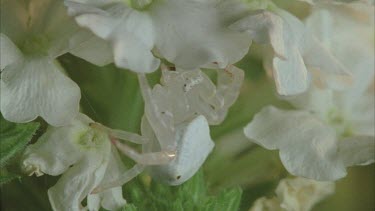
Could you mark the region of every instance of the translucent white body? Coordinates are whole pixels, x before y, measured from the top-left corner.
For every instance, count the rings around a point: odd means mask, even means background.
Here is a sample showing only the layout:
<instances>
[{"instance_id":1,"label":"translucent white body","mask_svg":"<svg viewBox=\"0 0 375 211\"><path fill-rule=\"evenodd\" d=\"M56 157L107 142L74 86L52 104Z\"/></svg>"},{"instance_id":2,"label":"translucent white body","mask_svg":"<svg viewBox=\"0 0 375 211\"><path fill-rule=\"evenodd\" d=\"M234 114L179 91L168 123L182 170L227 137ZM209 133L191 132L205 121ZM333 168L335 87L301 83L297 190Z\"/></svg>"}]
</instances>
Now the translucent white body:
<instances>
[{"instance_id":1,"label":"translucent white body","mask_svg":"<svg viewBox=\"0 0 375 211\"><path fill-rule=\"evenodd\" d=\"M155 97L158 104L165 108L166 112L173 113L173 119L175 123L179 123L195 115L204 115L210 125L216 125L221 123L224 119L228 111L229 107L233 105L239 94L244 77L244 71L232 65L223 70L221 69L217 70L217 84L215 85L207 75L199 69L186 71L179 69L172 71L167 66L162 66L162 74L161 85L156 85L153 90L153 94Z\"/></svg>"}]
</instances>

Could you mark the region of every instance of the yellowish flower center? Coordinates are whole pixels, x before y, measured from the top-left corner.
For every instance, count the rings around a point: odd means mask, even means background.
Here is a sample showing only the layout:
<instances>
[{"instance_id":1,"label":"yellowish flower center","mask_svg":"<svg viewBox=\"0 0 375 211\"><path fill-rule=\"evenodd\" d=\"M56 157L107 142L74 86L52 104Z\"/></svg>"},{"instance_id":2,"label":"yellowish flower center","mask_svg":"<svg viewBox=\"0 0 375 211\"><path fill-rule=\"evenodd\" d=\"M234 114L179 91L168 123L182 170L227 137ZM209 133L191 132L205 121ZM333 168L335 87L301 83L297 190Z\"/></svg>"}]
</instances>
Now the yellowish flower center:
<instances>
[{"instance_id":1,"label":"yellowish flower center","mask_svg":"<svg viewBox=\"0 0 375 211\"><path fill-rule=\"evenodd\" d=\"M48 51L50 44L50 40L46 37L48 36L40 35L31 35L29 39L25 40L21 47L20 48L24 55L48 55Z\"/></svg>"},{"instance_id":2,"label":"yellowish flower center","mask_svg":"<svg viewBox=\"0 0 375 211\"><path fill-rule=\"evenodd\" d=\"M108 135L105 133L101 131L94 129L92 129L90 128L83 133L79 135L77 144L79 145L81 149L86 150L91 150L100 149L102 144L107 141L109 141L108 139Z\"/></svg>"},{"instance_id":3,"label":"yellowish flower center","mask_svg":"<svg viewBox=\"0 0 375 211\"><path fill-rule=\"evenodd\" d=\"M341 111L335 108L328 111L328 112L326 116L327 120L327 123L332 126L336 129L336 131L340 137L348 137L353 135L352 126L345 116Z\"/></svg>"}]
</instances>

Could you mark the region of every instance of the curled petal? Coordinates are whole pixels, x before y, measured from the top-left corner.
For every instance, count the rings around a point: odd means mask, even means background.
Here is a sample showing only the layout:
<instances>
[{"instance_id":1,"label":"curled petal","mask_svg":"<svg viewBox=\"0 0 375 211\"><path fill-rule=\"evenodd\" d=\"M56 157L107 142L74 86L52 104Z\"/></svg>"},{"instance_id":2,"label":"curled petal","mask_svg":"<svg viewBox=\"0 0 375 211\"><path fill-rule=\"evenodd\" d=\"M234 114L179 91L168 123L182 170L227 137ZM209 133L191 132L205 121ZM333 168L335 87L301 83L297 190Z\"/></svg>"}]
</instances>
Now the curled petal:
<instances>
[{"instance_id":1,"label":"curled petal","mask_svg":"<svg viewBox=\"0 0 375 211\"><path fill-rule=\"evenodd\" d=\"M32 120L39 116L43 118L50 124L56 126L67 124L77 115L79 107L80 93L79 87L71 80L62 73L57 65L54 61L47 57L35 57L31 58L27 58L9 66L2 71L1 78L1 112L7 120L15 122L27 122Z\"/></svg>"}]
</instances>

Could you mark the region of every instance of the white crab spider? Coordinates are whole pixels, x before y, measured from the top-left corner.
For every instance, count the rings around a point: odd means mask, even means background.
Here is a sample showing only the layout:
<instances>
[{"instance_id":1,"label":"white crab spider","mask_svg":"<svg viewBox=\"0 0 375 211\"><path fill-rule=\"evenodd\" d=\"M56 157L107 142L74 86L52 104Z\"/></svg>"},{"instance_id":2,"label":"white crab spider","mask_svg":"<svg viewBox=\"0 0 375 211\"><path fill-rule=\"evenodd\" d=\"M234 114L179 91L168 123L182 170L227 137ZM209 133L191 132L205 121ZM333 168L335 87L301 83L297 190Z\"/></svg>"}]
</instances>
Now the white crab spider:
<instances>
[{"instance_id":1,"label":"white crab spider","mask_svg":"<svg viewBox=\"0 0 375 211\"><path fill-rule=\"evenodd\" d=\"M106 131L109 135L113 144L123 153L132 159L137 163L134 167L127 171L119 178L110 183L104 184L92 191L95 193L124 184L139 174L147 167L151 174L155 178L170 185L178 185L184 182L194 175L214 147L214 143L210 138L208 122L204 116L195 116L180 123L175 125L173 119L173 114L163 110L165 107L158 104L157 95L152 95L152 92L144 75L139 75L139 79L146 106L145 107L145 115L142 120L142 136L124 131L110 129L96 123L91 125ZM142 153L138 153L137 151L118 140L128 140L134 143L142 145Z\"/></svg>"},{"instance_id":2,"label":"white crab spider","mask_svg":"<svg viewBox=\"0 0 375 211\"><path fill-rule=\"evenodd\" d=\"M125 173L122 177L111 183L104 185L96 190L105 189L125 183L141 172L147 167L153 177L171 185L177 185L183 183L195 174L213 148L214 144L209 135L209 124L218 124L223 121L229 108L237 99L244 76L243 70L230 65L224 70L218 70L217 87L213 84L209 77L200 70L185 71L181 70L173 71L166 66L162 66L162 85L156 85L152 90L144 74L137 74L145 104L145 115L142 120L142 133L144 137L126 132L107 129L112 138L111 139L118 149L137 163L134 167ZM142 153L139 153L127 145L122 143L117 139L131 140L135 143L142 144Z\"/></svg>"},{"instance_id":3,"label":"white crab spider","mask_svg":"<svg viewBox=\"0 0 375 211\"><path fill-rule=\"evenodd\" d=\"M171 109L171 104L166 95L160 96L163 94L157 86L152 90L144 74L138 74L138 78L145 103L145 115L142 120L142 134L151 140L143 146L143 152L146 153L157 151L161 152L173 150L176 156L170 163L162 165L150 166L147 168L154 177L170 185L179 185L187 180L196 173L213 148L214 144L209 133L209 126L205 117L201 115L193 115L179 122L174 121L174 110Z\"/></svg>"}]
</instances>

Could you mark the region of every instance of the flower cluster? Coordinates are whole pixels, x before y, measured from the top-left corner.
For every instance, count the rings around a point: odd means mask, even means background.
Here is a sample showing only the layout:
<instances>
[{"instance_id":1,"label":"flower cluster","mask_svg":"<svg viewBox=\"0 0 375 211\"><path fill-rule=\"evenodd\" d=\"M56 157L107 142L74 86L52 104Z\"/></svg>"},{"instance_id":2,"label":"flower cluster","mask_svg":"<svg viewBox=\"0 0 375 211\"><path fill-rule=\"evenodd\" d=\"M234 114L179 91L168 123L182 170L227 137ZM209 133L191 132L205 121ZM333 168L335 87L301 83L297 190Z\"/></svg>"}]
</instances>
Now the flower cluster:
<instances>
[{"instance_id":1,"label":"flower cluster","mask_svg":"<svg viewBox=\"0 0 375 211\"><path fill-rule=\"evenodd\" d=\"M48 194L53 210L83 210L82 201L87 197L87 210L98 210L102 207L111 210L121 208L127 202L123 199L121 186L145 170L155 179L171 185L179 185L194 176L214 147L209 126L221 124L238 97L247 71L236 67L236 63L246 56L253 42L260 46L264 68L275 82L278 95L293 106L295 110L284 110L270 106L263 108L245 128L244 132L247 137L264 148L280 151L280 158L286 169L293 175L317 180L334 181L346 175L346 166L365 165L375 162L374 119L374 10L371 2L359 1L348 3L337 1L295 1L309 7L310 13L302 21L270 0L162 0L29 0L1 0L1 18L6 17L1 26L1 112L5 119L19 123L32 121L41 116L50 126L38 141L27 148L22 159L22 169L30 175L62 175L57 184L49 189ZM141 135L109 128L93 121L79 111L80 89L66 74L56 59L66 53L70 53L96 65L102 66L113 62L116 66L136 73L145 105L141 128ZM308 210L323 197L333 192L333 184L300 179L281 181L277 191L277 198L257 200L252 210L274 209ZM316 197L305 202L293 194L313 185ZM161 82L152 87L145 74L161 70ZM135 161L134 167L126 168L120 158L119 152ZM141 153L125 142L125 140L142 146ZM214 70L216 78L208 76L206 69Z\"/></svg>"},{"instance_id":2,"label":"flower cluster","mask_svg":"<svg viewBox=\"0 0 375 211\"><path fill-rule=\"evenodd\" d=\"M284 210L297 211L306 211L310 210L316 204L334 192L335 186L333 182L321 182L298 177L294 178L289 178L281 180L276 189L276 196L272 198L263 197L256 200L250 210L251 211L258 211L269 210L280 211Z\"/></svg>"}]
</instances>

